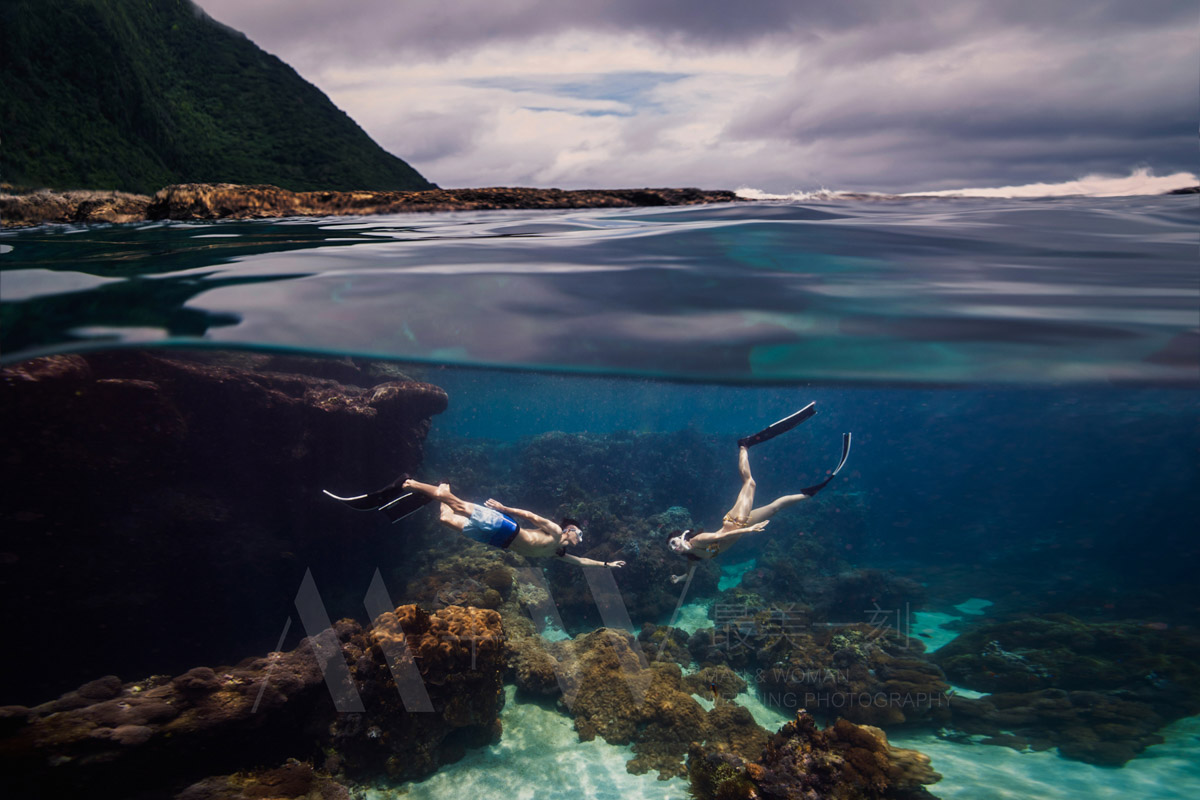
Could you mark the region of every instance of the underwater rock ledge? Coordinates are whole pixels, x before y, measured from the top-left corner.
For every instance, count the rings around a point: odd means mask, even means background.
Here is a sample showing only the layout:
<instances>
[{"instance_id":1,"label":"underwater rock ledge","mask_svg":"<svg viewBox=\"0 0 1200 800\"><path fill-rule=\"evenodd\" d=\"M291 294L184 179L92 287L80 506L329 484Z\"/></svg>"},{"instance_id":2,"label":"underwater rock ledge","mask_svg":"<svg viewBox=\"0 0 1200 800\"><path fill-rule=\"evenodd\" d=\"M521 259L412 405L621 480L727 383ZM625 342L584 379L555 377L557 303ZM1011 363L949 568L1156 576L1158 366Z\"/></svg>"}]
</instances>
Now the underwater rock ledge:
<instances>
[{"instance_id":1,"label":"underwater rock ledge","mask_svg":"<svg viewBox=\"0 0 1200 800\"><path fill-rule=\"evenodd\" d=\"M47 223L124 223L148 220L203 220L271 218L303 216L362 215L444 211L512 209L552 209L686 205L741 201L733 191L673 188L569 190L510 187L494 187L474 189L439 189L420 191L321 191L295 192L268 185L218 184L177 184L160 189L153 197L112 191L77 190L69 191L42 190L23 194L0 194L0 217L3 227L21 227Z\"/></svg>"},{"instance_id":2,"label":"underwater rock ledge","mask_svg":"<svg viewBox=\"0 0 1200 800\"><path fill-rule=\"evenodd\" d=\"M331 797L340 795L330 775L350 781L403 780L423 777L461 757L466 746L479 746L499 739L504 661L501 615L489 610L451 606L431 615L409 604L381 615L371 630L345 619L289 651L248 659L232 667L198 667L176 677L158 676L123 684L115 675L94 680L55 700L32 707L0 707L0 793L7 797L53 797L83 791L90 797L166 797L200 780L182 795L190 798L240 796L246 778L211 777L240 770L268 768L245 796L295 796L277 790L290 785ZM432 712L409 711L402 702L392 675L398 643L404 643L431 702ZM361 700L362 713L340 713L322 675L340 658ZM288 760L319 763L323 775ZM333 687L344 698L345 683Z\"/></svg>"}]
</instances>

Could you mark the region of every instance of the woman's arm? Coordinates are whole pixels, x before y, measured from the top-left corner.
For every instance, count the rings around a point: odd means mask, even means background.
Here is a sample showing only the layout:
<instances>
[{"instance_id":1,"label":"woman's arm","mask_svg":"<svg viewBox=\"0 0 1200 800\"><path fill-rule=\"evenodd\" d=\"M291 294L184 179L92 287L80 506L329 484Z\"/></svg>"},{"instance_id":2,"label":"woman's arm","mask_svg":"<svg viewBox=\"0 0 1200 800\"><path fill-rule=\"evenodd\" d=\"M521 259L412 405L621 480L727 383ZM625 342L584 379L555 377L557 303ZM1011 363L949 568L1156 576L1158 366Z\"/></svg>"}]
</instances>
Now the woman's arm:
<instances>
[{"instance_id":1,"label":"woman's arm","mask_svg":"<svg viewBox=\"0 0 1200 800\"><path fill-rule=\"evenodd\" d=\"M702 533L692 537L687 541L695 547L713 543L729 537L760 531L764 529L770 521L768 519L763 521L746 527L723 531Z\"/></svg>"},{"instance_id":2,"label":"woman's arm","mask_svg":"<svg viewBox=\"0 0 1200 800\"><path fill-rule=\"evenodd\" d=\"M558 557L563 561L581 566L596 566L614 568L620 568L625 566L626 561L611 561L603 562L568 554L564 554Z\"/></svg>"},{"instance_id":3,"label":"woman's arm","mask_svg":"<svg viewBox=\"0 0 1200 800\"><path fill-rule=\"evenodd\" d=\"M508 507L493 499L489 499L484 503L487 507L515 517L521 517L536 526L554 535L561 535L561 527L550 520L523 509Z\"/></svg>"},{"instance_id":4,"label":"woman's arm","mask_svg":"<svg viewBox=\"0 0 1200 800\"><path fill-rule=\"evenodd\" d=\"M672 575L670 578L671 583L676 584L691 577L694 573L697 567L697 563L693 561L689 563L688 571L681 575Z\"/></svg>"}]
</instances>

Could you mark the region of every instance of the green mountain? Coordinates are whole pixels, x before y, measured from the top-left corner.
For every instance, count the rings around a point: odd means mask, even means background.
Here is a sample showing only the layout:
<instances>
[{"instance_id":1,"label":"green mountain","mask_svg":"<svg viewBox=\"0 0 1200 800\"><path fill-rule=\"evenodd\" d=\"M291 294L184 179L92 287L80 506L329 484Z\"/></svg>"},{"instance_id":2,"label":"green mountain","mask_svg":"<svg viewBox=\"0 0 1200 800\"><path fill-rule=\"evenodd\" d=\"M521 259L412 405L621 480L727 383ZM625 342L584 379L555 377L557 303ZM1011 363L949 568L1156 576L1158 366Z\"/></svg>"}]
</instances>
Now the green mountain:
<instances>
[{"instance_id":1,"label":"green mountain","mask_svg":"<svg viewBox=\"0 0 1200 800\"><path fill-rule=\"evenodd\" d=\"M408 164L383 150L319 90L278 59L260 49L243 35L211 19L188 0L0 0L0 180L19 186L102 189L148 192L176 182L271 183L290 190L342 189L413 190L434 187Z\"/></svg>"}]
</instances>

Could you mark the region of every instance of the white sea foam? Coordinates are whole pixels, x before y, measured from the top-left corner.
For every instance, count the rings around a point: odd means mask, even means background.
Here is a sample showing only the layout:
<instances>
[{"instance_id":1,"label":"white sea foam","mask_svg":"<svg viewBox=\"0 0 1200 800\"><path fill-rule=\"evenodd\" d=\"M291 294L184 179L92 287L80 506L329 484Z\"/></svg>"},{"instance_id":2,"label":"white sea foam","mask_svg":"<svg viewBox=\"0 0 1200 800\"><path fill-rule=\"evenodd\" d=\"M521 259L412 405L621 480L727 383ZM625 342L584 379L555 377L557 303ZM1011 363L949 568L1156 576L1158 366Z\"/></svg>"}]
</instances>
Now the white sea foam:
<instances>
[{"instance_id":1,"label":"white sea foam","mask_svg":"<svg viewBox=\"0 0 1200 800\"><path fill-rule=\"evenodd\" d=\"M811 191L797 191L783 194L767 192L756 188L743 186L735 190L735 194L741 199L761 201L811 201L834 200L862 194L831 190L824 188ZM881 197L886 195L877 195Z\"/></svg>"},{"instance_id":2,"label":"white sea foam","mask_svg":"<svg viewBox=\"0 0 1200 800\"><path fill-rule=\"evenodd\" d=\"M740 198L750 200L780 200L805 202L860 198L928 197L1041 198L1078 196L1091 197L1106 197L1160 195L1179 189L1200 185L1200 177L1190 172L1180 172L1158 177L1149 168L1137 168L1127 176L1119 176L1092 174L1070 181L1055 183L1038 183L992 187L974 187L946 190L892 193L838 191L825 188L781 194L774 194L750 187L737 188L736 193Z\"/></svg>"}]
</instances>

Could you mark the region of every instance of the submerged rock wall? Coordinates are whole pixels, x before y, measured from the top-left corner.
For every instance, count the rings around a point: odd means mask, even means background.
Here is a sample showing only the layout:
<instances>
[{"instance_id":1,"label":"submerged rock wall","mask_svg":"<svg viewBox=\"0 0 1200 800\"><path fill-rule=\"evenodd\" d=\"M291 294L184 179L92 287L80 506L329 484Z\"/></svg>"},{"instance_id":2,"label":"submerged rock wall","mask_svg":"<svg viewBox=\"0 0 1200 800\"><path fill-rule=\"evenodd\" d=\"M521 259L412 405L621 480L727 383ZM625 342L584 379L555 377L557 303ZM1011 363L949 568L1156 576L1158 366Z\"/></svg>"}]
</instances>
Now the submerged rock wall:
<instances>
[{"instance_id":1,"label":"submerged rock wall","mask_svg":"<svg viewBox=\"0 0 1200 800\"><path fill-rule=\"evenodd\" d=\"M446 408L448 398L440 388L385 371L375 372L346 363L253 354L206 355L125 350L38 358L0 370L0 411L6 430L0 521L7 535L0 556L0 605L23 610L12 622L11 634L22 642L22 657L6 658L0 669L1 702L32 702L101 673L134 675L235 658L274 644L307 569L321 587L365 585L358 564L393 563L404 541L347 526L347 510L320 493L325 487L346 495L375 488L420 465L431 418ZM72 619L72 650L89 654L87 659L31 657L60 649L61 619ZM335 616L361 614L361 598L338 593L326 598Z\"/></svg>"}]
</instances>

